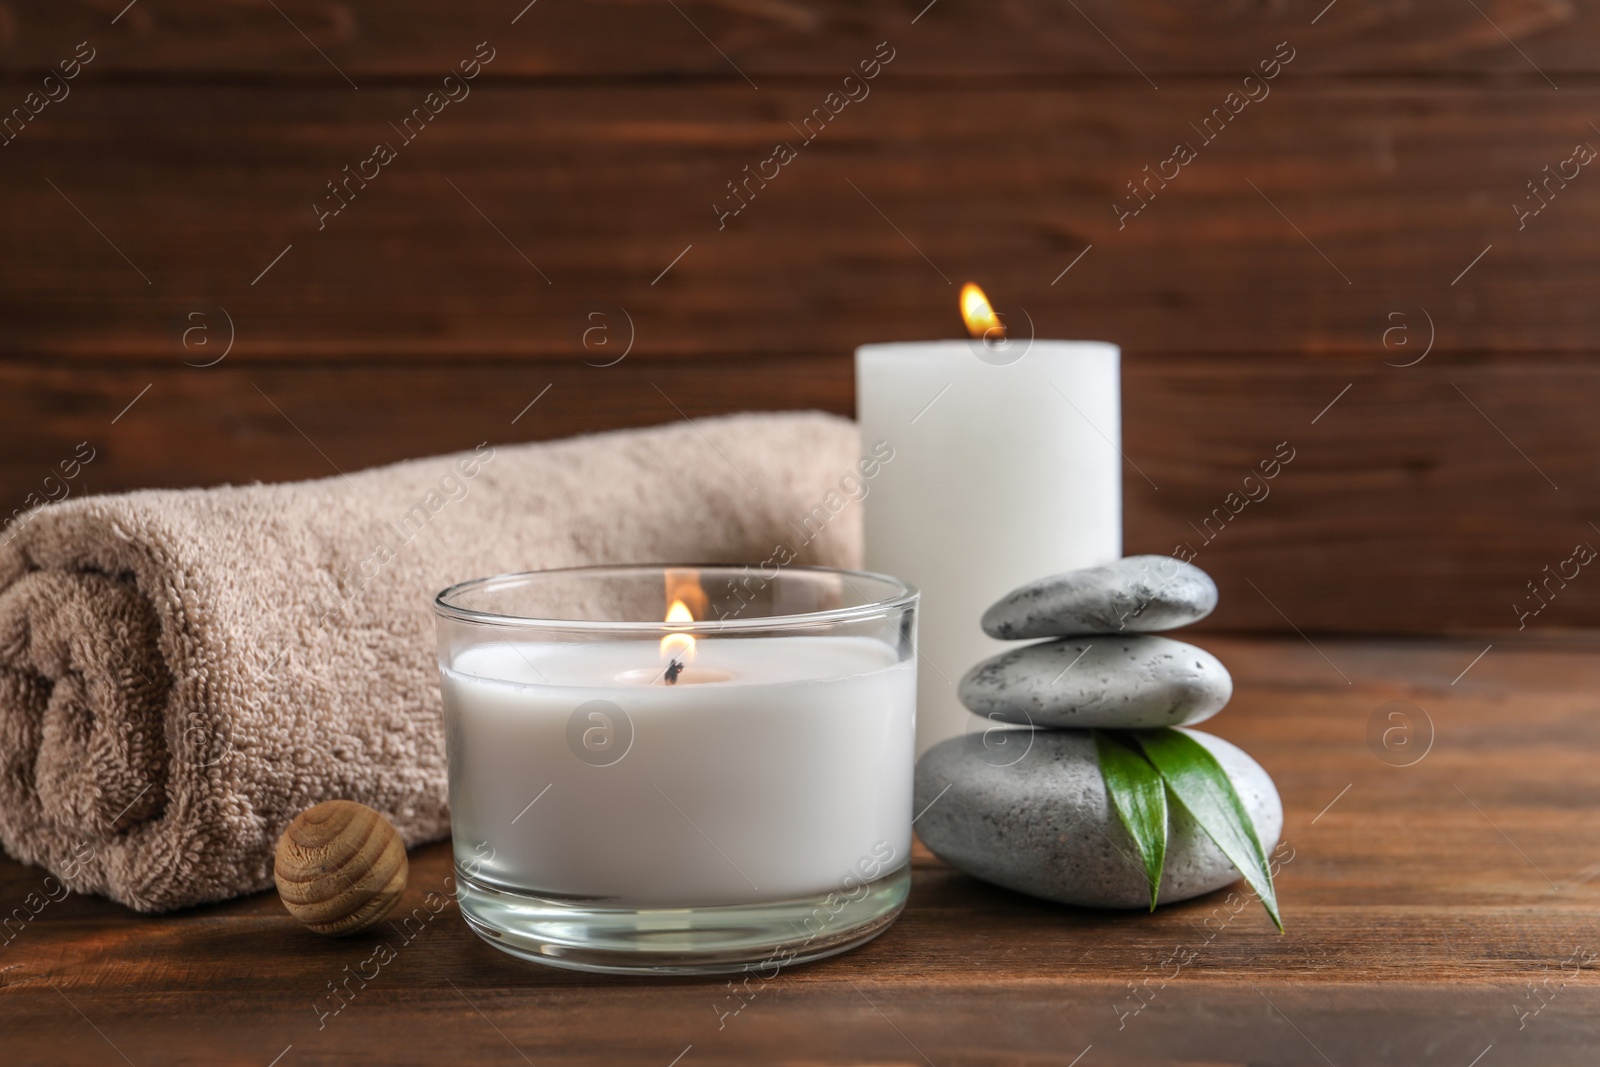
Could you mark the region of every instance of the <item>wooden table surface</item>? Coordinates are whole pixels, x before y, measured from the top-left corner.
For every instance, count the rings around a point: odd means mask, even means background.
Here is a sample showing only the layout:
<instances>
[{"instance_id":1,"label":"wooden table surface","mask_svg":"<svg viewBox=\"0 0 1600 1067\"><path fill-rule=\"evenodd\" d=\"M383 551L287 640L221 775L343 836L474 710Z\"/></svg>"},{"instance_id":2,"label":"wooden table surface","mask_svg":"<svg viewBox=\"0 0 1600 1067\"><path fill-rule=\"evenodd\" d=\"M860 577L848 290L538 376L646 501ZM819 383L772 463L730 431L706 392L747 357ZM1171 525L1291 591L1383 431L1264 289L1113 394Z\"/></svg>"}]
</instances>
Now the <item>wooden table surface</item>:
<instances>
[{"instance_id":1,"label":"wooden table surface","mask_svg":"<svg viewBox=\"0 0 1600 1067\"><path fill-rule=\"evenodd\" d=\"M0 1059L9 1064L305 1064L469 1062L475 1064L995 1064L1442 1064L1454 1067L1592 1063L1599 1040L1600 784L1593 753L1600 747L1600 635L1508 636L1465 640L1203 639L1236 673L1237 695L1212 728L1251 751L1280 784L1292 857L1278 876L1286 933L1278 936L1256 906L1233 912L1226 891L1150 914L1099 913L1050 905L973 881L919 850L910 905L889 933L852 954L751 982L736 995L728 981L592 977L529 965L494 951L469 932L451 904L406 939L391 928L346 940L322 940L297 928L271 894L162 917L140 917L102 900L73 897L50 903L0 949ZM370 957L381 940L395 955L339 1014L325 1017L330 984ZM414 851L408 911L450 874L446 845ZM0 904L8 911L41 888L45 872L0 861ZM1409 707L1412 731L1369 742L1369 720Z\"/></svg>"}]
</instances>

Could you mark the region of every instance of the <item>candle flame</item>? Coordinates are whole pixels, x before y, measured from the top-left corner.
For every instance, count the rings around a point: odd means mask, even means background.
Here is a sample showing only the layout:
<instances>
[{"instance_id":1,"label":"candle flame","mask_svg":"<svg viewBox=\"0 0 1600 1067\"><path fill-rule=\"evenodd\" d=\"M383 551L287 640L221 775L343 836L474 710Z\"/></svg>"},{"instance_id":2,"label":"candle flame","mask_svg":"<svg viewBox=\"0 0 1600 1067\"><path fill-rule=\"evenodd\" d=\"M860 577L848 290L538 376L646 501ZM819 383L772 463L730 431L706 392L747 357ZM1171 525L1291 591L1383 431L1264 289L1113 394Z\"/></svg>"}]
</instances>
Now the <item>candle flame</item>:
<instances>
[{"instance_id":1,"label":"candle flame","mask_svg":"<svg viewBox=\"0 0 1600 1067\"><path fill-rule=\"evenodd\" d=\"M960 305L963 318L972 337L987 342L1002 342L1006 336L1004 326L983 291L975 283L967 282L960 292Z\"/></svg>"},{"instance_id":2,"label":"candle flame","mask_svg":"<svg viewBox=\"0 0 1600 1067\"><path fill-rule=\"evenodd\" d=\"M694 568L671 567L664 569L664 599L668 604L681 600L691 614L681 620L669 618L669 621L690 621L695 618L707 618L710 614L709 598L700 583L698 570Z\"/></svg>"},{"instance_id":3,"label":"candle flame","mask_svg":"<svg viewBox=\"0 0 1600 1067\"><path fill-rule=\"evenodd\" d=\"M681 632L673 632L663 637L660 642L660 655L663 661L670 662L674 660L685 666L694 659L696 640L693 635ZM665 621L672 623L691 623L695 620L688 606L681 600L674 600L667 613Z\"/></svg>"},{"instance_id":4,"label":"candle flame","mask_svg":"<svg viewBox=\"0 0 1600 1067\"><path fill-rule=\"evenodd\" d=\"M702 617L709 613L709 599L700 583L698 571L691 568L669 568L664 572L665 595L670 604L664 621L678 624L693 623L698 611ZM667 666L669 684L675 682L680 672L695 660L696 640L692 634L682 632L668 633L660 642L660 658Z\"/></svg>"}]
</instances>

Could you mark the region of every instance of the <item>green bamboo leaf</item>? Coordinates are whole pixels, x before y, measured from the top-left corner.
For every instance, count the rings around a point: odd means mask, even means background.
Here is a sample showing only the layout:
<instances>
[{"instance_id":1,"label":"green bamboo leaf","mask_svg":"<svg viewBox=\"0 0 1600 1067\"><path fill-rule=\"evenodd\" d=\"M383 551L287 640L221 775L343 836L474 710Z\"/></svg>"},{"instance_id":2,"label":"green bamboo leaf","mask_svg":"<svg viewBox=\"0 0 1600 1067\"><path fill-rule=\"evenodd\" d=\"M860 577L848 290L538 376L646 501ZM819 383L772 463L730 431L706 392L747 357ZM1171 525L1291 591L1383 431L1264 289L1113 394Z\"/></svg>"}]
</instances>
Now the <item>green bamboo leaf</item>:
<instances>
[{"instance_id":1,"label":"green bamboo leaf","mask_svg":"<svg viewBox=\"0 0 1600 1067\"><path fill-rule=\"evenodd\" d=\"M1132 732L1149 761L1157 768L1177 802L1189 813L1240 872L1259 897L1275 925L1282 933L1283 929L1267 858L1251 819L1225 771L1207 749L1187 733L1169 728Z\"/></svg>"},{"instance_id":2,"label":"green bamboo leaf","mask_svg":"<svg viewBox=\"0 0 1600 1067\"><path fill-rule=\"evenodd\" d=\"M1122 735L1102 730L1092 730L1099 764L1109 797L1122 823L1138 847L1150 888L1151 911L1155 909L1164 863L1168 829L1168 809L1165 788L1160 774L1146 757Z\"/></svg>"}]
</instances>

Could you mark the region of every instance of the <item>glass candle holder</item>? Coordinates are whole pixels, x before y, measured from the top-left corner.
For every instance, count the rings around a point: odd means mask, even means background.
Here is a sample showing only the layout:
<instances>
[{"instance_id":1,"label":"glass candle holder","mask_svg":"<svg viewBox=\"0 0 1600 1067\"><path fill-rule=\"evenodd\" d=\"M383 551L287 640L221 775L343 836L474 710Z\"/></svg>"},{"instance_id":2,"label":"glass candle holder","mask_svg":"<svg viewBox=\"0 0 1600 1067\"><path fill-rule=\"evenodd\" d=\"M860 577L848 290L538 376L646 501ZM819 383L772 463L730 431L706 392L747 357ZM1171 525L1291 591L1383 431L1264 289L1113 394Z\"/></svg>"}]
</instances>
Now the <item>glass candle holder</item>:
<instances>
[{"instance_id":1,"label":"glass candle holder","mask_svg":"<svg viewBox=\"0 0 1600 1067\"><path fill-rule=\"evenodd\" d=\"M914 589L887 576L820 568L618 566L532 572L466 582L444 590L435 601L459 906L474 931L502 951L547 964L589 971L707 973L785 966L845 951L883 932L903 908L908 893L916 698Z\"/></svg>"}]
</instances>

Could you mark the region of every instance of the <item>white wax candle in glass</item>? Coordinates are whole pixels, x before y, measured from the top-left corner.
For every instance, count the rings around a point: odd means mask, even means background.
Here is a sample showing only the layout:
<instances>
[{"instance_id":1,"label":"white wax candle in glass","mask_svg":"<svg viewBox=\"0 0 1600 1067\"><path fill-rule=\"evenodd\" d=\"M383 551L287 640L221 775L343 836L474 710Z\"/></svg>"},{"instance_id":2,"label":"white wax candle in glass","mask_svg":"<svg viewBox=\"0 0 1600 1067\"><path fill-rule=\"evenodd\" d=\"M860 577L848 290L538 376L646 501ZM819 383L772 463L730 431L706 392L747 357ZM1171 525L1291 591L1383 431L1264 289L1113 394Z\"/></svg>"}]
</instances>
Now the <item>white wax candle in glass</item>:
<instances>
[{"instance_id":1,"label":"white wax candle in glass","mask_svg":"<svg viewBox=\"0 0 1600 1067\"><path fill-rule=\"evenodd\" d=\"M887 927L904 904L909 872L911 780L915 733L914 592L891 578L816 568L790 568L754 583L744 568L612 567L515 575L454 586L438 598L441 683L449 751L452 822L462 914L496 947L543 962L592 970L709 972L817 958L857 945Z\"/></svg>"}]
</instances>

